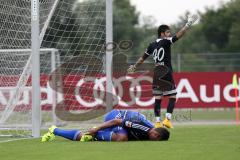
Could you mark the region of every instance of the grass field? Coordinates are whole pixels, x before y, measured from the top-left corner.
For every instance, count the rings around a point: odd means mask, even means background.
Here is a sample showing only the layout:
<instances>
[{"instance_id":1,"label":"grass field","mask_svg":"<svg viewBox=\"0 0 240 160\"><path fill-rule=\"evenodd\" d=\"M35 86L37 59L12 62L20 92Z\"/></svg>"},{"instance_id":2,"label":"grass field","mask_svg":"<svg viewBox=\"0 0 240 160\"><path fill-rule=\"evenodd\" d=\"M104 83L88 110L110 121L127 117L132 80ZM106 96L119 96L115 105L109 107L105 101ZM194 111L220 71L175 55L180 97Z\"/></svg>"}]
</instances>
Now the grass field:
<instances>
[{"instance_id":1,"label":"grass field","mask_svg":"<svg viewBox=\"0 0 240 160\"><path fill-rule=\"evenodd\" d=\"M59 138L54 141L46 143L41 143L39 139L31 139L7 142L3 143L0 142L0 159L3 160L75 160L147 160L165 159L170 160L207 160L205 159L212 160L237 160L240 156L240 126L230 125L212 125L210 126L177 126L171 130L171 137L169 141L165 142L153 142L149 141L141 142L124 142L120 143L114 142L74 142Z\"/></svg>"}]
</instances>

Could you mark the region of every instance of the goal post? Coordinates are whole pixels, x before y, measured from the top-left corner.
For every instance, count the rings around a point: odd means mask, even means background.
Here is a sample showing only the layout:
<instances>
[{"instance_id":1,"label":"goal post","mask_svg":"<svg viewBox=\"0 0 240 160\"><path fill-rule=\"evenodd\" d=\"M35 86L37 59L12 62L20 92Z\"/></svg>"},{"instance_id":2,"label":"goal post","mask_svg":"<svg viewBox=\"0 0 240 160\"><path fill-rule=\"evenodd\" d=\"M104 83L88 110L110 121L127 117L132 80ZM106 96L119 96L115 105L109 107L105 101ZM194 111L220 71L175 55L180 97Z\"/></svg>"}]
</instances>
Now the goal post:
<instances>
[{"instance_id":1,"label":"goal post","mask_svg":"<svg viewBox=\"0 0 240 160\"><path fill-rule=\"evenodd\" d=\"M106 92L107 90L106 102L107 110L111 110L113 106L113 99L114 99L112 95L113 91L112 73L113 54L113 46L110 46L111 49L110 50L106 49L106 69L105 67L106 73ZM113 0L106 0L106 47L107 47L112 44L113 40L113 7L112 9L113 4Z\"/></svg>"},{"instance_id":2,"label":"goal post","mask_svg":"<svg viewBox=\"0 0 240 160\"><path fill-rule=\"evenodd\" d=\"M36 138L39 137L40 137L41 119L40 96L40 57L39 53L40 49L40 43L41 43L39 39L39 1L37 0L31 0L31 54L29 58L30 60L31 58L32 74L32 136Z\"/></svg>"},{"instance_id":3,"label":"goal post","mask_svg":"<svg viewBox=\"0 0 240 160\"><path fill-rule=\"evenodd\" d=\"M111 95L112 89L112 50L105 50L105 47L112 42L112 0L7 0L0 4L0 20L2 24L0 27L0 88L11 88L11 93L4 93L3 97L0 101L6 105L0 104L0 136L2 130L7 131L13 135L21 135L39 137L41 127L47 128L46 122L49 122L49 109L45 109L50 107L54 110L59 102L48 103L48 96L44 95L50 88L56 92L52 98L58 100L58 94L61 94L63 101L64 108L72 112L81 108L89 109L95 100L91 97L92 91L92 84L85 82L84 89L80 88L78 92L81 95L75 95L77 85L79 81L88 75L99 76L106 75L106 80L103 85L110 94L106 94L106 103L109 110L112 106L112 99ZM55 69L57 70L59 66L62 66L62 80L65 85L62 89L56 88L51 88L49 80ZM49 52L57 52L59 56L57 58ZM51 113L54 123L56 123L55 113ZM29 104L25 104L28 96L31 96ZM32 94L27 93L26 88L31 88ZM46 87L43 94L42 84ZM86 101L82 104L78 99ZM55 62L50 61L55 58Z\"/></svg>"}]
</instances>

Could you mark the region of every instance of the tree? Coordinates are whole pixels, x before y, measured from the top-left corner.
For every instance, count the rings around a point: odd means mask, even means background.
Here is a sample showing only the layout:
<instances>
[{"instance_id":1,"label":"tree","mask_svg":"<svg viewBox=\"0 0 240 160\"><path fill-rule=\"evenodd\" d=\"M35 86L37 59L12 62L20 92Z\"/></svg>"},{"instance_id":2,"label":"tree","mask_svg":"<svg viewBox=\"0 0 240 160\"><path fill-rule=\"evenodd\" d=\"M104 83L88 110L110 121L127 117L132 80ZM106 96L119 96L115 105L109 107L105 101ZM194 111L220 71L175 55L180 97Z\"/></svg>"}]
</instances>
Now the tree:
<instances>
[{"instance_id":1,"label":"tree","mask_svg":"<svg viewBox=\"0 0 240 160\"><path fill-rule=\"evenodd\" d=\"M184 55L186 59L191 58L191 61L203 64L208 65L217 65L221 64L221 71L228 70L233 66L238 66L237 55L229 57L228 55L229 60L220 62L214 60L218 59L218 53L229 52L239 52L240 48L240 38L239 40L240 32L240 23L239 19L240 15L240 0L233 0L228 3L223 5L218 9L207 8L205 13L200 13L201 19L200 23L192 27L191 29L183 39L174 45L173 50L173 54L180 53L189 53L197 55L193 57L187 57L187 55ZM179 22L172 26L173 29L176 30L180 29L180 26L183 26L185 22L183 17L181 17ZM205 53L205 55L200 57L199 53ZM202 59L201 63L198 59ZM187 66L187 63L183 64ZM211 61L212 58L214 61Z\"/></svg>"},{"instance_id":2,"label":"tree","mask_svg":"<svg viewBox=\"0 0 240 160\"><path fill-rule=\"evenodd\" d=\"M131 52L127 54L132 54L137 51L136 50L140 40L139 41L138 34L139 34L136 29L136 27L138 24L139 14L136 10L135 6L133 6L131 5L129 0L114 0L113 7L113 32L114 32L113 36L114 42L118 44L122 41L125 40L129 40L133 42L133 48L128 52ZM121 52L120 50L116 50L117 53Z\"/></svg>"}]
</instances>

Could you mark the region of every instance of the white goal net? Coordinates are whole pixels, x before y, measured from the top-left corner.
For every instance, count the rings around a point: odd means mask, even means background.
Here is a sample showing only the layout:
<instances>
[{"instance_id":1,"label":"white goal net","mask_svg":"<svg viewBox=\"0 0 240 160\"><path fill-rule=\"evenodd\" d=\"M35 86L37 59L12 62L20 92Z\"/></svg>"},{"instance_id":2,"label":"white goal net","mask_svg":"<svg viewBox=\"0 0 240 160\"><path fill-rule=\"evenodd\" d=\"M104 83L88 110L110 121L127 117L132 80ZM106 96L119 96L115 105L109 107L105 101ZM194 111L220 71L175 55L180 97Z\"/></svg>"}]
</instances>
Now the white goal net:
<instances>
[{"instance_id":1,"label":"white goal net","mask_svg":"<svg viewBox=\"0 0 240 160\"><path fill-rule=\"evenodd\" d=\"M106 4L105 0L39 0L40 23L39 25L40 33L39 37L40 41L40 75L41 97L42 125L53 121L52 110L57 108L60 111L56 111L58 118L64 121L75 121L85 119L76 114L94 106L98 106L99 100L95 100L92 95L101 93L93 93L94 78L81 81L86 77L100 77L104 75L104 67L106 35ZM0 29L0 135L31 135L31 77L31 26L31 0L1 0L0 7L0 20L1 24Z\"/></svg>"},{"instance_id":2,"label":"white goal net","mask_svg":"<svg viewBox=\"0 0 240 160\"><path fill-rule=\"evenodd\" d=\"M31 135L31 126L32 114L31 109L32 97L31 77L27 78L24 82L22 86L18 86L20 77L21 77L23 72L28 74L25 69L26 61L30 57L31 53L31 49L10 49L6 50L0 50L1 59L0 62L0 85L0 103L1 131L2 135L7 135L16 137L22 136ZM43 110L46 110L43 114L45 122L43 120L43 126L46 121L54 122L55 120L53 114L46 112L47 111L52 111L52 106L57 104L57 99L62 99L55 91L50 88L49 83L49 76L54 69L60 64L58 50L54 49L46 48L40 50L40 60L41 68L40 66L41 77L40 81L41 85L41 103ZM16 90L18 89L15 87L19 87L18 96Z\"/></svg>"}]
</instances>

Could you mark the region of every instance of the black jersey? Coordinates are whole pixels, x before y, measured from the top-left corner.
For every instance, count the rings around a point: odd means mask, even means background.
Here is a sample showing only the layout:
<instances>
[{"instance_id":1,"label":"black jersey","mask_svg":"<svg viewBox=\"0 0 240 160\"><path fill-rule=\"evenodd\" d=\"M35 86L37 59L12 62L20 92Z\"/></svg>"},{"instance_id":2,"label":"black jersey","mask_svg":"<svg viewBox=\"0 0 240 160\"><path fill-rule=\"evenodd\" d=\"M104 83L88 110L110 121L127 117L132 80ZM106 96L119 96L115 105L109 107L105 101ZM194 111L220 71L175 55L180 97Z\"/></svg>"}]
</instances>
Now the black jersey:
<instances>
[{"instance_id":1,"label":"black jersey","mask_svg":"<svg viewBox=\"0 0 240 160\"><path fill-rule=\"evenodd\" d=\"M126 129L128 135L128 139L129 141L142 140L149 140L149 132L152 127L151 127L147 125L143 122L136 122L128 121L124 121L123 124L123 128Z\"/></svg>"},{"instance_id":2,"label":"black jersey","mask_svg":"<svg viewBox=\"0 0 240 160\"><path fill-rule=\"evenodd\" d=\"M122 119L123 119L122 123L122 127L126 130L128 135L128 139L129 141L140 140L149 140L149 133L150 129L154 128L153 124L142 114L141 113L127 110L124 110L120 112L122 113L120 114L124 115Z\"/></svg>"},{"instance_id":3,"label":"black jersey","mask_svg":"<svg viewBox=\"0 0 240 160\"><path fill-rule=\"evenodd\" d=\"M172 72L171 55L171 44L172 44L178 40L179 39L175 36L171 37L170 37L162 39L158 39L155 41L149 44L149 45L145 53L147 56L152 55L154 60L157 66L158 65L167 66Z\"/></svg>"}]
</instances>

